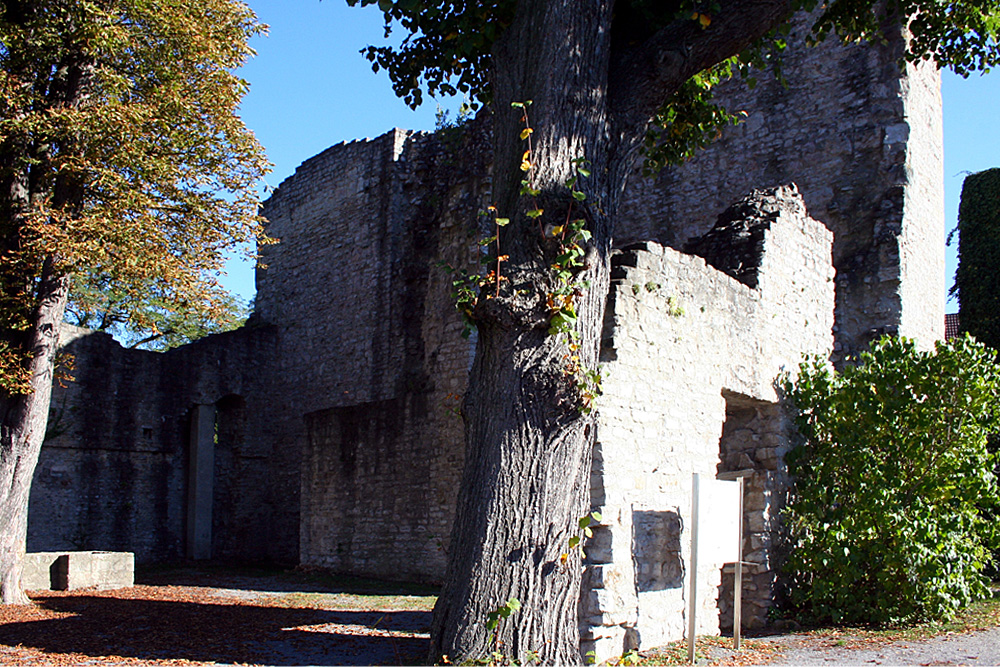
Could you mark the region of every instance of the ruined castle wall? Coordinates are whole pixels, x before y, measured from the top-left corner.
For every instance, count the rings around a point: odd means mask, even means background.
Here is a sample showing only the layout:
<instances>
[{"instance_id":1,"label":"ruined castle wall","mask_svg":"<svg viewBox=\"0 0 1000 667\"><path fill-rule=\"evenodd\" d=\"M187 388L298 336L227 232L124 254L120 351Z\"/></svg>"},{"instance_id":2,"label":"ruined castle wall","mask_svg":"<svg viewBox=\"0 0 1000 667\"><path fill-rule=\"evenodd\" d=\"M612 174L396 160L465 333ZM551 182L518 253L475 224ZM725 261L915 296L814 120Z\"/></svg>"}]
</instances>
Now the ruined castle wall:
<instances>
[{"instance_id":1,"label":"ruined castle wall","mask_svg":"<svg viewBox=\"0 0 1000 667\"><path fill-rule=\"evenodd\" d=\"M297 516L289 501L271 481L280 478L286 465L284 457L272 447L274 434L267 406L271 404L269 368L275 352L275 331L267 326L251 326L232 332L210 336L162 355L164 367L175 379L176 386L174 398L177 412L183 422L186 452L191 452L190 420L194 406L212 406L215 420L210 553L212 558L233 560L297 562L297 551L292 536L296 535L296 525L286 517Z\"/></svg>"},{"instance_id":2,"label":"ruined castle wall","mask_svg":"<svg viewBox=\"0 0 1000 667\"><path fill-rule=\"evenodd\" d=\"M215 426L211 553L221 558L272 558L379 576L431 580L441 577L463 457L462 425L457 415L473 350L450 299L451 279L435 263L477 267L477 212L488 202L490 150L487 121L431 135L394 130L380 138L337 145L307 161L279 187L264 209L271 234L282 242L264 248L255 311L247 328L161 355L121 350L105 337L88 335L72 345L79 361L78 382L56 395L54 411L66 406L43 450L29 520L30 548L134 549L141 559L169 558L184 551L190 415L196 406L213 406ZM651 239L674 250L655 250L619 268L639 291L614 293L614 348L620 356L607 387L607 418L600 447L638 437L625 456L611 449L607 481L621 503L607 510L617 523L602 535L636 547L638 555L671 551L682 526L683 486L659 475L691 457L703 468L738 466L744 455L756 466L749 490L765 500L779 477L773 446L753 446L734 434L721 462L712 463L706 449L713 442L718 460L722 425L762 415L762 433L780 434L780 417L772 416L774 368L797 363L803 350L823 347L802 338L821 329L827 285L813 284L825 265L796 251L809 241L776 234L788 247L771 255L795 258L802 277L787 268L762 269L760 287L749 288L676 251L710 229L720 211L752 189L795 180L812 215L835 233L838 359L883 330L932 340L943 322L940 191L940 115L936 72L911 68L899 78L898 39L882 46L793 48L786 58L787 89L763 77L755 90L729 89L730 108L747 110L747 120L683 167L630 183L618 224L618 245ZM603 583L590 598L600 632L617 637L633 626L616 616ZM662 563L635 600L670 598ZM629 452L663 433L675 450ZM762 519L754 527L758 545L765 545L773 525ZM615 581L616 568L593 568L593 581ZM635 602L636 620L653 607ZM615 468L624 461L643 461L641 468Z\"/></svg>"},{"instance_id":3,"label":"ruined castle wall","mask_svg":"<svg viewBox=\"0 0 1000 667\"><path fill-rule=\"evenodd\" d=\"M60 339L64 351L75 358L74 379L53 390L49 427L34 477L29 505L28 551L89 550L134 551L139 562L156 562L184 556L187 513L190 414L195 405L218 405L220 415L231 415L235 397L250 394L259 384L259 363L270 356L267 330L251 329L213 336L168 353L125 349L109 335L65 325ZM263 426L251 414L239 420L222 418L217 435L213 517L215 523L213 556L257 560L283 557L258 535L272 520L267 480L272 461L266 446L247 436Z\"/></svg>"},{"instance_id":4,"label":"ruined castle wall","mask_svg":"<svg viewBox=\"0 0 1000 667\"><path fill-rule=\"evenodd\" d=\"M837 270L837 333L838 359L866 344L876 333L899 331L929 342L940 337L943 318L943 227L939 75L933 67L908 68L901 77L898 62L902 41L895 35L882 45L841 46L832 39L815 48L806 48L794 36L782 62L788 88L762 73L753 91L738 80L721 87L718 96L732 112L745 111L744 122L723 132L722 138L681 167L664 169L655 180L635 176L630 184L617 235L621 243L651 239L680 250L690 238L706 233L720 212L752 189L794 182L802 192L809 213L834 232L834 259Z\"/></svg>"},{"instance_id":5,"label":"ruined castle wall","mask_svg":"<svg viewBox=\"0 0 1000 667\"><path fill-rule=\"evenodd\" d=\"M163 386L170 382L163 376L159 353L125 350L108 335L66 327L62 341L76 357L75 381L53 390L49 426L30 491L27 547L29 551L92 550L133 550L139 560L150 560L164 555L177 557L182 550L184 473L183 423L163 417L176 411Z\"/></svg>"},{"instance_id":6,"label":"ruined castle wall","mask_svg":"<svg viewBox=\"0 0 1000 667\"><path fill-rule=\"evenodd\" d=\"M735 396L776 407L775 381L783 370L793 370L804 353L827 354L831 350L834 294L830 232L809 217L791 190L780 190L781 212L766 226L760 250L759 288L751 288L696 257L651 243L630 248L613 258L613 293L606 320L602 357L606 376L605 391L598 404L599 420L592 487L592 504L603 514L603 524L585 549L587 569L581 615L585 650L594 649L600 661L637 645L653 646L684 636L690 541L691 473L715 476L726 463L720 455L727 410ZM698 633L718 633L720 619L718 600L722 562L703 562L699 572L701 608ZM767 469L787 447L787 437L759 443L761 487L779 483L777 465ZM773 569L770 550L761 548L771 527L755 524L755 534L747 535L744 554L762 564L761 571ZM753 505L759 515L767 508Z\"/></svg>"},{"instance_id":7,"label":"ruined castle wall","mask_svg":"<svg viewBox=\"0 0 1000 667\"><path fill-rule=\"evenodd\" d=\"M451 298L451 277L436 265L439 260L462 267L476 264L477 211L485 205L488 190L487 135L463 137L455 131L429 135L396 131L374 140L336 146L303 164L293 177L284 182L264 208L270 234L282 240L264 251L265 261L274 268L258 272L257 317L278 327L278 353L273 370L275 446L287 454L289 481L301 503L300 562L380 577L437 580L442 576L464 447L461 422L455 413L464 390L472 348L461 335L462 325Z\"/></svg>"}]
</instances>

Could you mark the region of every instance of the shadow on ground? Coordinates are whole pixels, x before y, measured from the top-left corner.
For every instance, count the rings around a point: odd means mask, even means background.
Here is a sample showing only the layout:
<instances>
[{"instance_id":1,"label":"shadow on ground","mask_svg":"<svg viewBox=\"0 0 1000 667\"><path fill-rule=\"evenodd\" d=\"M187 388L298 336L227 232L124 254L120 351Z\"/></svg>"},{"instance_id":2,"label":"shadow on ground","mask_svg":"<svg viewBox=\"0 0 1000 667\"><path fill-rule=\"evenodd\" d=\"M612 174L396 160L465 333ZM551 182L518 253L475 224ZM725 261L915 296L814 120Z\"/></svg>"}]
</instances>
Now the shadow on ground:
<instances>
[{"instance_id":1,"label":"shadow on ground","mask_svg":"<svg viewBox=\"0 0 1000 667\"><path fill-rule=\"evenodd\" d=\"M0 629L3 644L39 649L51 653L130 657L142 660L183 660L225 663L250 663L274 665L415 664L425 660L429 640L409 634L426 632L431 620L429 611L334 611L235 604L111 598L98 595L48 596L42 593L34 600L43 609L73 615L3 625Z\"/></svg>"},{"instance_id":2,"label":"shadow on ground","mask_svg":"<svg viewBox=\"0 0 1000 667\"><path fill-rule=\"evenodd\" d=\"M234 565L223 563L201 562L195 565L188 563L178 563L144 568L136 573L136 585L162 586L166 585L214 588L239 588L256 591L279 592L348 593L362 595L404 595L427 596L437 595L438 588L430 585L401 582L392 582L334 574L321 569L299 569L288 570L266 565Z\"/></svg>"}]
</instances>

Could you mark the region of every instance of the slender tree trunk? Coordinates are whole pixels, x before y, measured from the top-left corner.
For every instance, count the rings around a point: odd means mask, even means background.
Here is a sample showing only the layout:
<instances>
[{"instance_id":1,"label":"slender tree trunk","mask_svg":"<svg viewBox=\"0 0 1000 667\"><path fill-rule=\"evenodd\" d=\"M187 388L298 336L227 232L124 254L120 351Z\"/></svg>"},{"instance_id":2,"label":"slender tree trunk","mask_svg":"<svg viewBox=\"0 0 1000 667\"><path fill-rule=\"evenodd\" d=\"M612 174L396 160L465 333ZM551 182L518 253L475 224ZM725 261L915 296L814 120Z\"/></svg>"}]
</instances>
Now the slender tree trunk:
<instances>
[{"instance_id":1,"label":"slender tree trunk","mask_svg":"<svg viewBox=\"0 0 1000 667\"><path fill-rule=\"evenodd\" d=\"M27 511L30 485L46 429L60 325L64 314L69 288L69 279L53 272L53 262L48 259L38 285L39 296L33 316L28 345L31 355L28 363L31 376L31 394L4 396L0 403L3 412L0 424L0 601L4 604L19 604L29 602L22 589L21 578L26 545Z\"/></svg>"},{"instance_id":2,"label":"slender tree trunk","mask_svg":"<svg viewBox=\"0 0 1000 667\"><path fill-rule=\"evenodd\" d=\"M569 549L569 538L580 533L578 520L589 511L589 479L594 428L592 417L582 412L575 378L567 375L568 337L550 335L546 298L556 285L552 267L559 243L543 236L538 222L524 217L527 208L543 207L542 225L560 225L568 219L583 218L592 234L587 266L577 278L591 284L577 299L579 357L584 368L596 368L609 276L610 226L623 180L611 164L604 98L611 2L521 2L513 25L505 33L494 54L494 196L500 215L513 221L501 234L501 251L509 256L500 298L481 299L477 312L478 343L464 407L467 452L445 585L434 610L431 661L480 659L495 650L519 660L535 652L544 663L573 664L580 663L578 617L581 571L580 548ZM532 100L527 113L532 129L532 185L541 192L536 201L519 193L524 173L518 168L528 144L520 139L523 112L510 104ZM592 175L578 181L588 200L575 205L564 182L575 172L574 158L587 158ZM514 597L522 608L500 622L495 638L486 631L487 615Z\"/></svg>"}]
</instances>

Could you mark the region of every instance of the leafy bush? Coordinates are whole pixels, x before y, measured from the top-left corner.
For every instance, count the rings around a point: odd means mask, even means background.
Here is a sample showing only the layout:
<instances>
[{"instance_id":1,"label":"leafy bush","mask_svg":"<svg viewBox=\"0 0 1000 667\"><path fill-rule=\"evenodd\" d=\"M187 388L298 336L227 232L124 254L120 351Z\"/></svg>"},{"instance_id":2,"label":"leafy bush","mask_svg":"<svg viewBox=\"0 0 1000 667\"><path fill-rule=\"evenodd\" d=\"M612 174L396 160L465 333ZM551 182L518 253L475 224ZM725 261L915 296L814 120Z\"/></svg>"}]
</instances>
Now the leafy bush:
<instances>
[{"instance_id":1,"label":"leafy bush","mask_svg":"<svg viewBox=\"0 0 1000 667\"><path fill-rule=\"evenodd\" d=\"M875 342L856 364L836 373L818 359L802 364L796 383L786 382L785 391L798 410L797 424L806 441L787 456L794 483L786 517L792 548L785 566L790 609L811 621L841 623L888 624L944 617L972 601L989 595L983 571L999 533L987 514L998 506L995 457L987 449L987 435L997 430L1000 377L992 351L967 336L938 344L934 353L916 351L912 341L888 337Z\"/></svg>"},{"instance_id":2,"label":"leafy bush","mask_svg":"<svg viewBox=\"0 0 1000 667\"><path fill-rule=\"evenodd\" d=\"M1000 167L969 175L963 183L957 230L959 234L958 263L955 283L950 292L958 297L961 329L995 349L1000 349L1000 273L997 269L1000 258Z\"/></svg>"}]
</instances>

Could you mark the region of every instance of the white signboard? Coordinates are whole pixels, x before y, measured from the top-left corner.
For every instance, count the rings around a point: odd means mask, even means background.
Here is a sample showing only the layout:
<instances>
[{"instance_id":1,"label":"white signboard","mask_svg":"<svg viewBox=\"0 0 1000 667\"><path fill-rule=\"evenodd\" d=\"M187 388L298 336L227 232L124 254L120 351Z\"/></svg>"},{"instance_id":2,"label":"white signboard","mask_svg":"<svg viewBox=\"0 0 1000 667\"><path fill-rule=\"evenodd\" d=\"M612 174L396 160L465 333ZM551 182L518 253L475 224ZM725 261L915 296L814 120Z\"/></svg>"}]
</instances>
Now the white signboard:
<instances>
[{"instance_id":1,"label":"white signboard","mask_svg":"<svg viewBox=\"0 0 1000 667\"><path fill-rule=\"evenodd\" d=\"M698 576L699 560L720 564L725 563L739 563L741 559L742 491L742 481L716 480L694 472L692 480L691 552L689 573L690 583L688 630L689 661L693 664L695 660L696 611L698 607ZM739 601L734 610L734 618L739 618ZM742 587L738 582L735 591L738 596Z\"/></svg>"},{"instance_id":2,"label":"white signboard","mask_svg":"<svg viewBox=\"0 0 1000 667\"><path fill-rule=\"evenodd\" d=\"M698 559L703 562L734 563L740 559L740 485L738 481L718 480L702 476L697 487L700 494L698 501L699 509L698 525L694 529L700 533Z\"/></svg>"}]
</instances>

